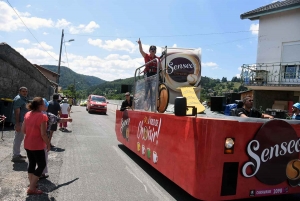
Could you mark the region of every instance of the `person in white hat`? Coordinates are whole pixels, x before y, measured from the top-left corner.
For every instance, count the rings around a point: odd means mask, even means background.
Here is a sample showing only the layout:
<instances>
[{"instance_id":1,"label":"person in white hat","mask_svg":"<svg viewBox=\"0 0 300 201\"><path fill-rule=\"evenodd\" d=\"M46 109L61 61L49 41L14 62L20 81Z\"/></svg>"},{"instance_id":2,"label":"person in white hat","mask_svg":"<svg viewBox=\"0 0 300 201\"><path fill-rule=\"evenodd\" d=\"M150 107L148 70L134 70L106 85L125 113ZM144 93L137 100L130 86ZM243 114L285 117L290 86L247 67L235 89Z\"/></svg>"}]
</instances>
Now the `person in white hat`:
<instances>
[{"instance_id":1,"label":"person in white hat","mask_svg":"<svg viewBox=\"0 0 300 201\"><path fill-rule=\"evenodd\" d=\"M61 113L60 117L62 118L66 118L70 117L70 106L69 106L67 98L64 98L61 104L60 105L61 109ZM60 123L60 127L62 131L68 131L67 128L67 122L63 122L65 123Z\"/></svg>"}]
</instances>

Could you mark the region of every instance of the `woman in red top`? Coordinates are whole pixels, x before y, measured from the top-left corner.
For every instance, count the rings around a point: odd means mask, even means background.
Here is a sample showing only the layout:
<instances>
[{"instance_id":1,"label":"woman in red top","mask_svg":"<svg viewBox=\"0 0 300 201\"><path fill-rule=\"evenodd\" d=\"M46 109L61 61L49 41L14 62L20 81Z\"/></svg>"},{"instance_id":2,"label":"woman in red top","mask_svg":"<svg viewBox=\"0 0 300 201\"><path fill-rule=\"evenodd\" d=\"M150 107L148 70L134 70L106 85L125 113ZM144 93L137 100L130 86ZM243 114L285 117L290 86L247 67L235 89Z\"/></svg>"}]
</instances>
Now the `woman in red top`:
<instances>
[{"instance_id":1,"label":"woman in red top","mask_svg":"<svg viewBox=\"0 0 300 201\"><path fill-rule=\"evenodd\" d=\"M28 167L28 176L30 184L26 194L41 194L44 193L40 190L36 189L37 182L43 171L46 165L45 155L44 148L47 147L47 151L51 150L50 149L50 144L46 132L46 124L48 120L48 116L41 112L44 107L44 100L40 97L35 97L32 102L27 105L27 106L30 111L25 114L24 121L22 127L22 131L25 135L24 143L24 147L26 151L29 162Z\"/></svg>"}]
</instances>

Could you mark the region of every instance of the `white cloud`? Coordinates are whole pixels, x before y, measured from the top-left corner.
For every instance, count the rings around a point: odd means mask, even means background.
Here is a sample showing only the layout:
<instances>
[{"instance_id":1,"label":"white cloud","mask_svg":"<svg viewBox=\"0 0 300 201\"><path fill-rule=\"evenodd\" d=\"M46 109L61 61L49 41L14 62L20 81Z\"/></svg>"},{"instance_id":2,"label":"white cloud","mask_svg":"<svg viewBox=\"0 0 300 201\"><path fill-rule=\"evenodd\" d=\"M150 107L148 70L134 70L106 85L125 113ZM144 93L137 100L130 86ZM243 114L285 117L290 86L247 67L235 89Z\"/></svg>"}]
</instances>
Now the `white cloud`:
<instances>
[{"instance_id":1,"label":"white cloud","mask_svg":"<svg viewBox=\"0 0 300 201\"><path fill-rule=\"evenodd\" d=\"M5 31L7 32L19 30L24 30L25 26L24 25L12 8L6 3L4 1L0 1L0 31ZM28 28L31 29L37 29L41 27L50 27L54 24L53 23L51 19L46 19L34 17L30 17L30 13L26 12L24 13L20 12L15 8L14 8Z\"/></svg>"},{"instance_id":2,"label":"white cloud","mask_svg":"<svg viewBox=\"0 0 300 201\"><path fill-rule=\"evenodd\" d=\"M259 30L259 24L251 24L250 27L250 29L249 29L252 33L253 35L257 35Z\"/></svg>"},{"instance_id":3,"label":"white cloud","mask_svg":"<svg viewBox=\"0 0 300 201\"><path fill-rule=\"evenodd\" d=\"M27 44L29 44L31 42L27 39L21 39L23 40L19 40L18 43Z\"/></svg>"},{"instance_id":4,"label":"white cloud","mask_svg":"<svg viewBox=\"0 0 300 201\"><path fill-rule=\"evenodd\" d=\"M215 70L215 69L219 69L218 64L217 64L213 62L204 62L203 64L202 62L202 67L208 67Z\"/></svg>"},{"instance_id":5,"label":"white cloud","mask_svg":"<svg viewBox=\"0 0 300 201\"><path fill-rule=\"evenodd\" d=\"M96 39L94 40L90 38L89 38L87 42L91 45L104 49L110 51L126 51L130 53L133 53L137 51L138 49L138 45L126 39L121 40L121 39L112 40L108 40L104 41L100 39ZM151 45L146 44L142 44L143 49L147 54L149 51L149 49ZM161 55L162 49L161 47L157 47L156 55L159 56Z\"/></svg>"},{"instance_id":6,"label":"white cloud","mask_svg":"<svg viewBox=\"0 0 300 201\"><path fill-rule=\"evenodd\" d=\"M14 8L14 10L5 2L4 1L0 1L0 31L11 32L11 31L24 30L26 29L25 24L24 26L23 21L29 29L33 29L36 30L40 28L54 28L52 27L61 28L68 28L70 33L74 34L83 33L90 33L94 31L95 29L100 27L96 22L92 21L90 22L86 25L82 24L78 26L75 26L70 22L65 19L61 19L56 22L52 21L52 19L48 19L36 17L31 17L31 14L27 12L21 12ZM18 14L22 20L22 21L19 19ZM30 5L25 6L30 8ZM17 11L18 15L14 12Z\"/></svg>"},{"instance_id":7,"label":"white cloud","mask_svg":"<svg viewBox=\"0 0 300 201\"><path fill-rule=\"evenodd\" d=\"M25 23L28 28L33 29L35 30L40 28L41 27L49 27L47 28L53 27L53 21L50 19L46 19L34 17L30 17L32 18L23 18L24 23Z\"/></svg>"},{"instance_id":8,"label":"white cloud","mask_svg":"<svg viewBox=\"0 0 300 201\"><path fill-rule=\"evenodd\" d=\"M108 55L105 59L108 60L112 59L113 60L121 58L120 57L120 55L118 54L112 54Z\"/></svg>"},{"instance_id":9,"label":"white cloud","mask_svg":"<svg viewBox=\"0 0 300 201\"><path fill-rule=\"evenodd\" d=\"M116 50L120 50L130 52L132 53L133 52L137 49L137 45L136 45L130 41L125 39L123 40L120 39L103 41L100 39L96 39L94 40L90 38L88 39L88 43L94 46L96 46L105 49L109 51Z\"/></svg>"},{"instance_id":10,"label":"white cloud","mask_svg":"<svg viewBox=\"0 0 300 201\"><path fill-rule=\"evenodd\" d=\"M41 42L39 43L38 43L33 44L39 48L43 48L45 50L52 50L53 48L53 47L47 44L45 43L47 42Z\"/></svg>"},{"instance_id":11,"label":"white cloud","mask_svg":"<svg viewBox=\"0 0 300 201\"><path fill-rule=\"evenodd\" d=\"M240 78L240 74L236 74L236 77L239 78Z\"/></svg>"},{"instance_id":12,"label":"white cloud","mask_svg":"<svg viewBox=\"0 0 300 201\"><path fill-rule=\"evenodd\" d=\"M72 44L71 42L65 42L64 45L69 46L73 45Z\"/></svg>"},{"instance_id":13,"label":"white cloud","mask_svg":"<svg viewBox=\"0 0 300 201\"><path fill-rule=\"evenodd\" d=\"M108 81L111 81L116 79L132 77L134 76L135 69L143 64L144 62L143 58L138 58L132 59L127 55L121 55L115 54L109 55L104 58L100 58L96 56L90 56L84 57L73 55L68 54L69 62L71 69L82 74L96 76Z\"/></svg>"},{"instance_id":14,"label":"white cloud","mask_svg":"<svg viewBox=\"0 0 300 201\"><path fill-rule=\"evenodd\" d=\"M241 45L237 45L238 50L239 49L243 49L243 46Z\"/></svg>"},{"instance_id":15,"label":"white cloud","mask_svg":"<svg viewBox=\"0 0 300 201\"><path fill-rule=\"evenodd\" d=\"M93 21L89 22L89 24L85 25L86 24L81 24L77 26L75 26L70 22L65 19L61 19L60 21L59 19L55 25L55 27L60 28L68 28L69 32L72 34L87 33L91 33L96 29L100 27L97 23Z\"/></svg>"},{"instance_id":16,"label":"white cloud","mask_svg":"<svg viewBox=\"0 0 300 201\"><path fill-rule=\"evenodd\" d=\"M84 27L84 32L89 33L93 32L94 30L95 29L100 27L96 22L92 21L88 24L88 25Z\"/></svg>"},{"instance_id":17,"label":"white cloud","mask_svg":"<svg viewBox=\"0 0 300 201\"><path fill-rule=\"evenodd\" d=\"M177 48L177 44L175 44L171 47L176 48Z\"/></svg>"},{"instance_id":18,"label":"white cloud","mask_svg":"<svg viewBox=\"0 0 300 201\"><path fill-rule=\"evenodd\" d=\"M25 6L28 8L31 7L30 3L29 5Z\"/></svg>"},{"instance_id":19,"label":"white cloud","mask_svg":"<svg viewBox=\"0 0 300 201\"><path fill-rule=\"evenodd\" d=\"M44 32L43 31L43 35L48 35L50 33Z\"/></svg>"},{"instance_id":20,"label":"white cloud","mask_svg":"<svg viewBox=\"0 0 300 201\"><path fill-rule=\"evenodd\" d=\"M130 60L132 58L128 55L123 55L119 57L121 58L120 59L126 60Z\"/></svg>"},{"instance_id":21,"label":"white cloud","mask_svg":"<svg viewBox=\"0 0 300 201\"><path fill-rule=\"evenodd\" d=\"M96 22L92 21L90 23L86 25L82 24L76 27L77 26L71 26L70 25L69 30L71 34L86 33L91 33L96 29L100 27Z\"/></svg>"},{"instance_id":22,"label":"white cloud","mask_svg":"<svg viewBox=\"0 0 300 201\"><path fill-rule=\"evenodd\" d=\"M212 49L206 49L206 51L211 52L214 50Z\"/></svg>"},{"instance_id":23,"label":"white cloud","mask_svg":"<svg viewBox=\"0 0 300 201\"><path fill-rule=\"evenodd\" d=\"M54 58L58 58L58 54L57 56L54 52L48 51L48 54L47 52L40 49L36 47L32 47L34 48L27 48L29 49L21 48L15 48L16 52L17 51L28 60L32 63L35 64L40 64L38 65L47 64L57 65L57 61L55 61L51 56L50 58L49 54L53 56Z\"/></svg>"},{"instance_id":24,"label":"white cloud","mask_svg":"<svg viewBox=\"0 0 300 201\"><path fill-rule=\"evenodd\" d=\"M112 54L102 58L93 55L87 56L82 56L68 53L68 63L62 63L62 66L68 67L69 62L69 68L78 73L88 75L95 76L100 78L104 80L111 81L117 79L121 79L131 77L133 77L136 68L144 64L144 59L140 56L136 58L132 58L128 55ZM39 48L37 44L32 48L27 49L23 48L14 48L28 60L32 63L40 65L46 64L53 65L57 65L57 61L51 57L58 58L58 55L53 52L49 51L47 52ZM62 54L62 60L65 61L66 56L64 52ZM43 42L43 46L45 45ZM49 56L49 54L53 56Z\"/></svg>"},{"instance_id":25,"label":"white cloud","mask_svg":"<svg viewBox=\"0 0 300 201\"><path fill-rule=\"evenodd\" d=\"M63 28L67 27L72 23L67 21L68 20L62 19L61 20L57 20L55 27L59 28Z\"/></svg>"},{"instance_id":26,"label":"white cloud","mask_svg":"<svg viewBox=\"0 0 300 201\"><path fill-rule=\"evenodd\" d=\"M132 58L128 55L123 55L115 54L112 54L108 55L106 58L105 56L105 60L119 60L117 59L125 60L129 60Z\"/></svg>"}]
</instances>

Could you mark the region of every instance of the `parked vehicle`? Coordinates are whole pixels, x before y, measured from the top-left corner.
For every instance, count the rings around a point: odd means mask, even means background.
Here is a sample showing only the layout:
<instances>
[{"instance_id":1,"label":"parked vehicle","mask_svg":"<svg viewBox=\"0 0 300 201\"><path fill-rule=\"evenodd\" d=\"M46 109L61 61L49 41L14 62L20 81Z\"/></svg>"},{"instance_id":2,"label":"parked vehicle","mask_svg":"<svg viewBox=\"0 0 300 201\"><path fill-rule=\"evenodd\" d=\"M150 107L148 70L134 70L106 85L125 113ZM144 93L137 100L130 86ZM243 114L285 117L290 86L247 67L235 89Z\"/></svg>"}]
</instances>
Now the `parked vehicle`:
<instances>
[{"instance_id":1,"label":"parked vehicle","mask_svg":"<svg viewBox=\"0 0 300 201\"><path fill-rule=\"evenodd\" d=\"M86 109L89 113L93 112L97 112L105 114L107 113L107 102L105 97L104 96L94 95L89 95L88 99L87 100L87 104Z\"/></svg>"},{"instance_id":2,"label":"parked vehicle","mask_svg":"<svg viewBox=\"0 0 300 201\"><path fill-rule=\"evenodd\" d=\"M85 99L87 100L83 100L80 102L80 106L87 106L87 101L89 100Z\"/></svg>"}]
</instances>

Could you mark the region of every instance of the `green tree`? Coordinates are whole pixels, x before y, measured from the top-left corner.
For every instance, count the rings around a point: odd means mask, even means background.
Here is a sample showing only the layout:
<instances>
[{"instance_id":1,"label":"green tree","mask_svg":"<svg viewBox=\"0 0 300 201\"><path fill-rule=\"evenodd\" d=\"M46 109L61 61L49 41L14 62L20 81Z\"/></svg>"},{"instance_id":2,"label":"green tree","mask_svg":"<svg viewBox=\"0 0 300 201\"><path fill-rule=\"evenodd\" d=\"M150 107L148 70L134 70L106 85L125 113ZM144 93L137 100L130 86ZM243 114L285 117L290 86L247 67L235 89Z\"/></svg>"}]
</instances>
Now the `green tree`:
<instances>
[{"instance_id":1,"label":"green tree","mask_svg":"<svg viewBox=\"0 0 300 201\"><path fill-rule=\"evenodd\" d=\"M238 91L247 91L248 89L248 88L242 85L240 85L238 89Z\"/></svg>"},{"instance_id":2,"label":"green tree","mask_svg":"<svg viewBox=\"0 0 300 201\"><path fill-rule=\"evenodd\" d=\"M227 78L226 77L222 77L222 81L221 79L222 82L227 82Z\"/></svg>"},{"instance_id":3,"label":"green tree","mask_svg":"<svg viewBox=\"0 0 300 201\"><path fill-rule=\"evenodd\" d=\"M237 82L237 78L238 77L234 76L231 81L232 82Z\"/></svg>"}]
</instances>

